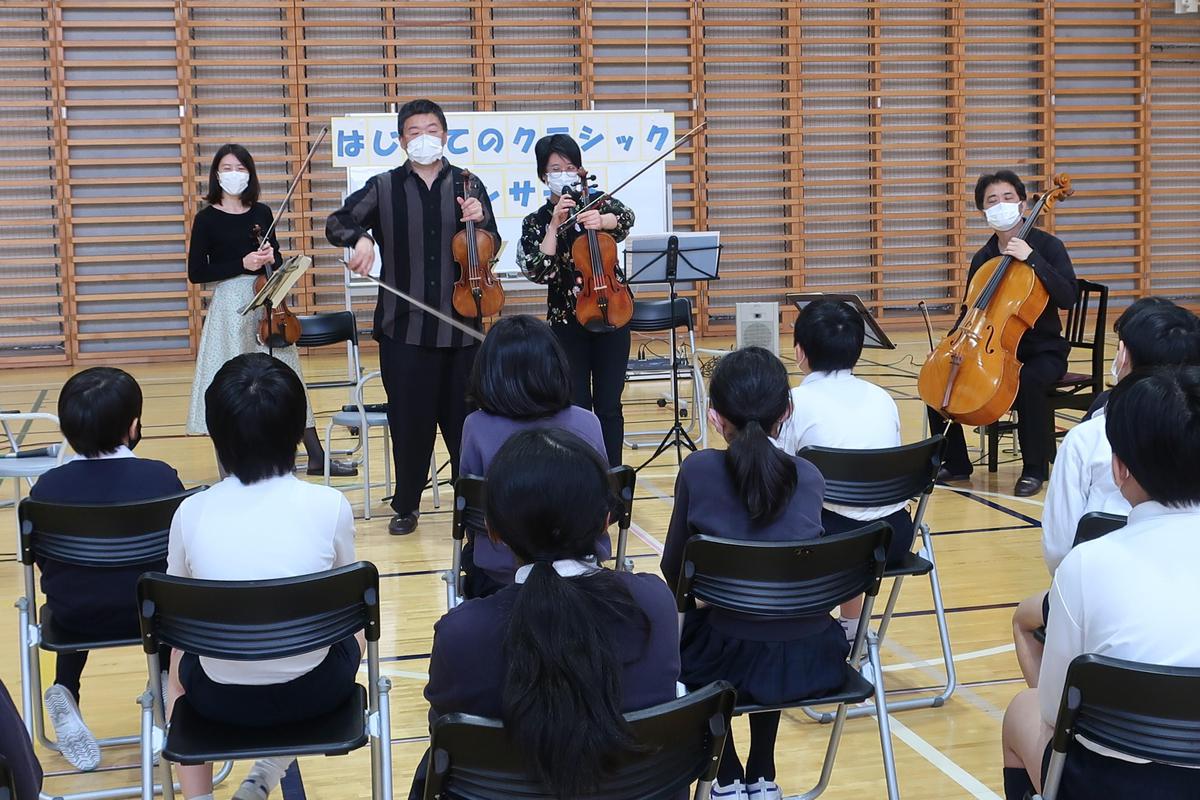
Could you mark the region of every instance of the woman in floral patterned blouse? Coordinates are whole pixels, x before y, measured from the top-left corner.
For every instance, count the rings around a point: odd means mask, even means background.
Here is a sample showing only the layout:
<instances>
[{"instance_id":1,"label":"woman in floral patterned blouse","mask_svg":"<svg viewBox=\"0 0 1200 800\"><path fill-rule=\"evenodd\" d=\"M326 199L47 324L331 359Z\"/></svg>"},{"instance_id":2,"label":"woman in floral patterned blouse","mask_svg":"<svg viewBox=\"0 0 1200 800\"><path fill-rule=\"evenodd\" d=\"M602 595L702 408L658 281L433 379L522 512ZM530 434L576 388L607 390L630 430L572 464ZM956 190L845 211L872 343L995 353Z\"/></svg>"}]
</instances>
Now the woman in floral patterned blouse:
<instances>
[{"instance_id":1,"label":"woman in floral patterned blouse","mask_svg":"<svg viewBox=\"0 0 1200 800\"><path fill-rule=\"evenodd\" d=\"M567 134L555 134L541 138L535 146L538 177L549 185L551 195L544 205L524 219L518 259L522 271L531 281L548 285L548 321L566 351L571 368L574 404L594 411L601 423L608 461L614 466L621 464L624 427L621 400L630 347L630 333L627 327L607 332L590 332L579 324L575 316L576 295L581 281L571 256L571 244L587 229L607 231L619 242L625 239L634 223L635 215L631 209L613 198L606 198L594 207L579 214L574 225L567 229L560 229L577 205L567 190L579 184L577 169L583 166L579 145Z\"/></svg>"}]
</instances>

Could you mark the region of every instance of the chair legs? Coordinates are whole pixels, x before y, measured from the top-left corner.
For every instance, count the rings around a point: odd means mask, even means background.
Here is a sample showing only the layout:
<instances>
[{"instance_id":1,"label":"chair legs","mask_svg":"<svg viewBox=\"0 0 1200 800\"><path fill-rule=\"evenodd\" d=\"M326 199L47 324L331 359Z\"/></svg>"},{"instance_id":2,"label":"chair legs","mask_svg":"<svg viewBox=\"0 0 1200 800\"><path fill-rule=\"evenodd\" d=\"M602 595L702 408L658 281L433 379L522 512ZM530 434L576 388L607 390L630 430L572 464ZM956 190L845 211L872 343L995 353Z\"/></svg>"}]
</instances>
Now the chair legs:
<instances>
[{"instance_id":1,"label":"chair legs","mask_svg":"<svg viewBox=\"0 0 1200 800\"><path fill-rule=\"evenodd\" d=\"M390 705L389 696L391 680L379 674L378 659L378 642L369 641L367 654L370 689L368 696L368 732L370 736L372 779L372 800L392 800L393 785L391 749Z\"/></svg>"},{"instance_id":2,"label":"chair legs","mask_svg":"<svg viewBox=\"0 0 1200 800\"><path fill-rule=\"evenodd\" d=\"M632 563L626 556L627 546L628 542L629 528L621 526L618 530L618 542L614 559L614 569L632 572Z\"/></svg>"}]
</instances>

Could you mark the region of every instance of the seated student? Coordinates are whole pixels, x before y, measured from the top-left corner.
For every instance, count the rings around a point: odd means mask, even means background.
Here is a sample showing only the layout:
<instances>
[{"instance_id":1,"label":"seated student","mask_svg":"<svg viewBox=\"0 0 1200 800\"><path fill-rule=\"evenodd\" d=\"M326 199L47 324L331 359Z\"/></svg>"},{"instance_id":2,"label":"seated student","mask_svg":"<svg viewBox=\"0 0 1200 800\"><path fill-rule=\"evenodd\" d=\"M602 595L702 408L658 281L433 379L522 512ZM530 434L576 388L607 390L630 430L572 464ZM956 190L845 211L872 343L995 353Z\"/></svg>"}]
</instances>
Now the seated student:
<instances>
[{"instance_id":1,"label":"seated student","mask_svg":"<svg viewBox=\"0 0 1200 800\"><path fill-rule=\"evenodd\" d=\"M576 433L604 456L605 450L600 422L593 412L571 404L572 395L570 369L564 350L548 324L525 314L501 318L489 331L475 359L469 381L469 396L479 408L464 421L460 461L460 475L485 475L497 451L514 433L531 428L558 428ZM492 541L482 532L473 532L464 551L464 568L467 574L465 592L468 597L485 596L512 582L516 566L515 558L506 544ZM597 536L597 556L601 561L611 555L611 543L606 529Z\"/></svg>"},{"instance_id":2,"label":"seated student","mask_svg":"<svg viewBox=\"0 0 1200 800\"><path fill-rule=\"evenodd\" d=\"M1051 474L1042 521L1042 543L1044 556L1051 576L1072 547L1078 523L1085 514L1094 511L1125 515L1130 507L1114 484L1111 469L1112 451L1105 433L1104 411L1101 407L1091 419L1075 426L1065 437ZM1163 298L1142 298L1122 312L1114 327L1118 337L1117 349L1112 368L1113 378L1119 381L1136 369L1185 364L1200 365L1200 320L1191 312ZM1018 663L1029 686L1036 687L1043 646L1034 636L1034 631L1046 624L1047 593L1039 592L1020 603L1012 618Z\"/></svg>"},{"instance_id":3,"label":"seated student","mask_svg":"<svg viewBox=\"0 0 1200 800\"><path fill-rule=\"evenodd\" d=\"M685 544L694 533L754 541L813 540L821 535L821 503L825 483L815 466L774 446L769 437L777 433L790 412L788 377L782 362L764 348L748 347L721 357L711 379L709 421L728 442L727 450L703 449L688 456L680 468L661 568L669 586L678 584ZM726 679L738 690L739 702L768 704L822 695L841 687L849 644L840 625L828 614L802 619L770 620L702 606L686 614L681 637L681 681L691 688ZM780 712L750 715L750 752L744 768L729 735L712 794L713 798L777 800L783 795L775 782L774 748Z\"/></svg>"},{"instance_id":4,"label":"seated student","mask_svg":"<svg viewBox=\"0 0 1200 800\"><path fill-rule=\"evenodd\" d=\"M7 767L12 777L15 794L12 800L38 800L43 782L43 770L37 758L27 729L5 685L0 680L0 753L7 763ZM1 790L0 796L5 796Z\"/></svg>"},{"instance_id":5,"label":"seated student","mask_svg":"<svg viewBox=\"0 0 1200 800\"><path fill-rule=\"evenodd\" d=\"M184 489L174 468L158 460L136 458L132 452L141 438L142 392L134 378L120 369L96 366L73 375L60 390L57 411L64 436L78 457L44 474L31 489L30 496L39 501L70 503L116 503L153 499L179 493ZM107 569L81 567L40 559L41 587L56 625L68 631L99 638L141 638L134 592L138 578L144 572L165 569L164 561ZM100 747L79 713L80 681L89 653L83 651L56 655L54 684L45 691L46 708L62 755L77 768L91 771L101 764Z\"/></svg>"},{"instance_id":6,"label":"seated student","mask_svg":"<svg viewBox=\"0 0 1200 800\"><path fill-rule=\"evenodd\" d=\"M608 464L592 444L567 431L552 428L521 431L510 438L495 455L489 469L486 514L489 538L505 542L520 562L514 582L489 597L473 600L452 610L436 623L425 696L430 704L430 720L454 711L502 719L512 738L529 753L539 775L556 797L573 797L596 787L603 778L608 758L630 751L634 744L621 714L675 699L679 671L678 622L672 593L658 576L614 571L598 567L592 559L596 537L607 527L613 500L607 475ZM411 798L422 797L425 765L418 769Z\"/></svg>"},{"instance_id":7,"label":"seated student","mask_svg":"<svg viewBox=\"0 0 1200 800\"><path fill-rule=\"evenodd\" d=\"M805 447L816 446L846 449L885 449L901 445L899 414L896 403L885 389L851 374L862 352L865 332L861 316L850 306L837 300L818 300L804 306L794 326L795 356L800 369L808 372L799 386L791 390L792 414L783 425L776 443L788 453L795 454ZM849 507L826 502L822 510L822 523L826 536L855 530L874 520L884 519L891 525L893 533L888 555L889 563L901 561L911 549L915 529L906 502L879 508ZM861 598L842 605L839 621L851 641L856 635L863 602Z\"/></svg>"},{"instance_id":8,"label":"seated student","mask_svg":"<svg viewBox=\"0 0 1200 800\"><path fill-rule=\"evenodd\" d=\"M1018 693L1006 711L1003 727L1005 792L1010 800L1041 784L1068 666L1076 656L1086 653L1163 666L1200 668L1200 639L1193 634L1194 612L1200 604L1200 583L1195 580L1195 565L1200 559L1200 469L1200 367L1186 366L1135 372L1114 388L1103 421L1113 453L1113 480L1132 507L1126 527L1073 549L1058 566L1051 590L1046 646L1038 687ZM1135 759L1083 741L1068 755L1061 799L1103 797L1107 800L1197 797L1200 771Z\"/></svg>"},{"instance_id":9,"label":"seated student","mask_svg":"<svg viewBox=\"0 0 1200 800\"><path fill-rule=\"evenodd\" d=\"M255 353L237 356L221 367L205 394L207 426L219 459L230 475L211 488L183 501L171 524L167 574L210 580L260 580L312 574L355 562L353 515L347 499L335 488L304 482L293 475L294 451L304 433L306 413L305 389L294 371L270 355ZM259 727L282 726L323 714L341 705L352 691L366 641L362 632L326 649L270 661L228 661L173 651L169 680L168 712L184 692L195 711L218 722ZM233 800L262 800L276 787L292 759L274 758L258 760L235 794ZM185 800L212 798L212 766L206 765L180 766L178 772Z\"/></svg>"}]
</instances>

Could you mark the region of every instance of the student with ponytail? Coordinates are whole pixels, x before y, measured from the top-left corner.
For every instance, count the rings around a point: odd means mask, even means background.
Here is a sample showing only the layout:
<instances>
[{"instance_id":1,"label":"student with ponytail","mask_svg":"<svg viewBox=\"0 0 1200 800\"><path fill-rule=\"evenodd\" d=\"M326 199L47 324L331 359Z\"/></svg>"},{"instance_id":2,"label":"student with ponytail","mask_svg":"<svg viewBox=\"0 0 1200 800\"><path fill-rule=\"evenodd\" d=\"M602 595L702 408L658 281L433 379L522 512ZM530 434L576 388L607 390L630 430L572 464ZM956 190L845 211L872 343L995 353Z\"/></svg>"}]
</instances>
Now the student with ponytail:
<instances>
[{"instance_id":1,"label":"student with ponytail","mask_svg":"<svg viewBox=\"0 0 1200 800\"><path fill-rule=\"evenodd\" d=\"M511 736L528 752L537 774L556 797L571 799L600 787L611 759L638 749L621 714L673 700L679 673L678 624L672 593L656 575L616 572L595 566L594 557L596 537L608 526L613 500L605 462L592 445L565 430L544 428L516 432L496 453L487 472L488 487L486 513L488 536L509 546L519 562L514 583L485 598L471 600L448 613L436 624L426 692L432 720L445 713L460 712L502 719ZM414 781L413 798L423 789L424 766Z\"/></svg>"},{"instance_id":2,"label":"student with ponytail","mask_svg":"<svg viewBox=\"0 0 1200 800\"><path fill-rule=\"evenodd\" d=\"M661 569L669 585L678 582L685 543L694 534L755 541L811 540L820 536L824 479L811 463L778 449L771 441L791 412L787 372L780 360L763 348L748 347L721 357L711 380L709 421L728 442L727 450L705 449L689 455L680 468ZM691 689L724 679L736 686L740 702L768 704L824 695L840 687L849 646L841 627L829 614L800 619L766 619L703 606L686 613L681 640L681 680ZM744 767L729 736L711 796L716 800L780 800L782 793L775 781L774 745L781 714L777 712L750 716L750 750Z\"/></svg>"}]
</instances>

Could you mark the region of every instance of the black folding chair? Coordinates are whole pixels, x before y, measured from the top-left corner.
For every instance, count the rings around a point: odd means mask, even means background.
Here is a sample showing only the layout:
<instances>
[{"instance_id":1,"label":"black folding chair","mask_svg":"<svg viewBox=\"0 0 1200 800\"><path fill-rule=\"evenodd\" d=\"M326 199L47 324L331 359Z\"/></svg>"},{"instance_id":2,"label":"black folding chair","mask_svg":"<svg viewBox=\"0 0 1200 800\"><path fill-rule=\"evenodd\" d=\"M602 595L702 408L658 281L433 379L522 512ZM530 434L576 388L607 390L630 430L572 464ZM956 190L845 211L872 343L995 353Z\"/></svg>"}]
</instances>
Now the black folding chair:
<instances>
[{"instance_id":1,"label":"black folding chair","mask_svg":"<svg viewBox=\"0 0 1200 800\"><path fill-rule=\"evenodd\" d=\"M1087 512L1078 522L1072 548L1086 542L1093 541L1125 526L1128 517L1102 512ZM1033 637L1040 643L1045 644L1046 628L1044 624L1033 631Z\"/></svg>"},{"instance_id":2,"label":"black folding chair","mask_svg":"<svg viewBox=\"0 0 1200 800\"><path fill-rule=\"evenodd\" d=\"M940 434L923 441L898 447L874 450L856 450L815 447L805 447L797 454L814 464L826 479L824 501L846 506L867 508L889 506L919 498L913 521L921 543L919 553L909 553L903 562L885 569L884 577L894 579L877 634L879 642L884 640L905 578L911 576L928 576L946 675L945 685L935 694L888 702L891 711L942 706L956 690L956 673L930 530L924 518L942 460L944 441ZM829 712L817 713L808 708L807 715L824 723L832 722L834 716ZM870 707L852 708L848 714L851 718L872 714ZM870 618L865 611L861 619L869 626Z\"/></svg>"},{"instance_id":3,"label":"black folding chair","mask_svg":"<svg viewBox=\"0 0 1200 800\"><path fill-rule=\"evenodd\" d=\"M110 569L166 560L171 520L183 500L207 487L200 487L171 496L129 503L81 504L53 503L26 498L19 504L20 554L24 575L24 595L17 600L19 622L22 701L25 723L35 741L56 752L60 749L47 735L42 696L40 653L43 649L57 654L141 645L140 637L118 639L83 636L59 627L48 607L37 605L35 569L36 560L42 558L85 568ZM140 740L138 735L98 739L100 747L134 744ZM112 796L110 792L83 791L62 796L76 800ZM136 612L135 597L128 598L131 618ZM152 674L151 682L157 684L161 678ZM229 774L226 768L220 777Z\"/></svg>"},{"instance_id":4,"label":"black folding chair","mask_svg":"<svg viewBox=\"0 0 1200 800\"><path fill-rule=\"evenodd\" d=\"M1052 750L1042 794L1035 796L1035 800L1055 800L1061 790L1068 749L1077 737L1136 758L1185 767L1200 768L1200 668L1165 667L1126 661L1094 654L1077 656L1069 665L1052 741Z\"/></svg>"},{"instance_id":5,"label":"black folding chair","mask_svg":"<svg viewBox=\"0 0 1200 800\"><path fill-rule=\"evenodd\" d=\"M694 800L707 800L729 726L736 693L726 682L717 682L677 700L626 715L637 741L646 748L641 752L619 759L600 790L581 796L579 800L673 800L697 781ZM462 714L447 714L435 721L432 731L424 800L453 797L474 800L555 799L532 774L526 754L511 740L500 721Z\"/></svg>"},{"instance_id":6,"label":"black folding chair","mask_svg":"<svg viewBox=\"0 0 1200 800\"><path fill-rule=\"evenodd\" d=\"M694 535L686 542L676 593L677 607L682 614L700 602L729 611L776 619L804 617L826 614L843 602L865 594L864 618L868 619L883 576L891 529L886 522L876 521L858 530L810 541L755 542ZM889 798L899 797L886 698L881 680L872 685L857 669L865 648L876 675L880 674L878 643L866 624L860 626L844 669L844 684L836 693L821 698L798 698L794 701L772 705L738 704L733 714L747 714L828 704L838 704L819 781L811 790L797 797L806 800L819 796L828 786L849 705L874 698Z\"/></svg>"},{"instance_id":7,"label":"black folding chair","mask_svg":"<svg viewBox=\"0 0 1200 800\"><path fill-rule=\"evenodd\" d=\"M358 684L343 707L303 723L270 728L229 725L207 720L190 705L186 695L176 701L168 729L164 723L164 700L158 680L152 680L149 694L142 697L142 760L144 800L151 798L154 723L168 731L160 762L165 799L172 799L170 762L188 764L278 756L341 755L371 743L372 797L376 800L392 798L389 703L390 680L380 676L378 645L380 622L378 572L374 564L362 561L323 573L263 581L206 581L150 573L142 576L138 588L142 641L151 677L160 674L158 650L161 644L202 657L242 661L268 660L299 655L330 646L363 629L366 635L369 691Z\"/></svg>"},{"instance_id":8,"label":"black folding chair","mask_svg":"<svg viewBox=\"0 0 1200 800\"><path fill-rule=\"evenodd\" d=\"M306 386L311 389L341 387L352 388L356 386L361 375L357 321L351 311L338 311L299 316L302 331L300 338L296 343L296 347L311 348L325 347L345 343L347 351L347 378L339 380L317 381L307 382Z\"/></svg>"},{"instance_id":9,"label":"black folding chair","mask_svg":"<svg viewBox=\"0 0 1200 800\"><path fill-rule=\"evenodd\" d=\"M469 531L480 532L485 531L486 478L472 475L462 475L455 482L455 493L452 523L452 545L451 568L441 576L447 585L447 609L453 609L465 599L462 559L463 548ZM609 470L610 481L619 503L618 530L618 545L614 555L614 568L632 571L632 564L625 557L628 535L632 520L632 506L637 472L631 467L622 465Z\"/></svg>"},{"instance_id":10,"label":"black folding chair","mask_svg":"<svg viewBox=\"0 0 1200 800\"><path fill-rule=\"evenodd\" d=\"M666 342L671 352L671 358L633 358L629 360L626 372L626 384L651 381L669 381L667 394L656 401L660 407L672 406L679 381L688 380L692 385L692 406L690 415L682 408L680 416L689 416L685 432L697 437L700 448L707 447L707 397L696 354L695 327L691 301L685 297L676 297L673 303L670 299L642 300L635 299L633 314L628 326L634 334L669 333ZM634 451L671 431L668 429L626 431L625 441ZM678 329L686 330L687 342L678 342Z\"/></svg>"}]
</instances>

